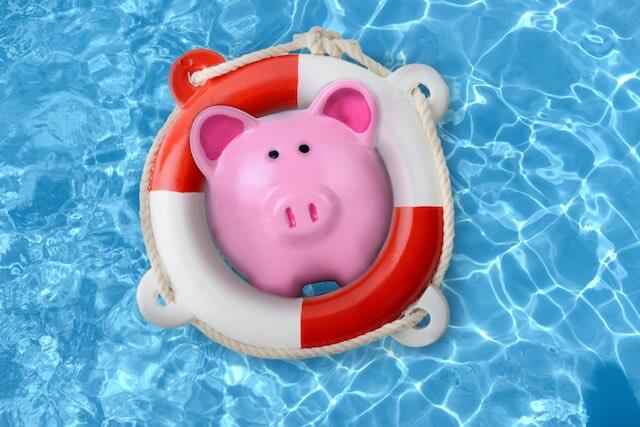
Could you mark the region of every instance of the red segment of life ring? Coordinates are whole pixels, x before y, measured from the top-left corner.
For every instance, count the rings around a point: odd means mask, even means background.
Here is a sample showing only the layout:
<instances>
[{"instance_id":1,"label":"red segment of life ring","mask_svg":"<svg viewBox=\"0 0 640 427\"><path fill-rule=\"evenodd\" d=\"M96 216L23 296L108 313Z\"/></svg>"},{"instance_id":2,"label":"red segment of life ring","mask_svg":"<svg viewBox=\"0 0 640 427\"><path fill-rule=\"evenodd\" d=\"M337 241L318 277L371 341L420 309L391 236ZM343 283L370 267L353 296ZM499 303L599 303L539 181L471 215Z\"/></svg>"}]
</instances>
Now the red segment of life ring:
<instances>
[{"instance_id":1,"label":"red segment of life ring","mask_svg":"<svg viewBox=\"0 0 640 427\"><path fill-rule=\"evenodd\" d=\"M318 297L304 299L302 307L302 320L301 339L303 348L315 347L347 340L375 329L399 317L401 313L423 293L437 266L442 245L442 207L395 207L392 222L387 240L377 259L367 272L353 283L337 291Z\"/></svg>"},{"instance_id":2,"label":"red segment of life ring","mask_svg":"<svg viewBox=\"0 0 640 427\"><path fill-rule=\"evenodd\" d=\"M286 339L298 348L310 348L338 343L362 335L396 319L423 294L438 265L443 239L442 207L425 205L407 206L396 204L388 237L375 262L363 276L344 288L323 296L290 300L290 305L299 305L299 336ZM191 125L199 112L213 105L226 105L236 107L256 116L298 107L301 85L299 55L289 55L263 59L211 80L196 89L186 80L189 74L203 67L219 63L222 59L218 54L202 49L187 53L178 59L172 68L170 86L180 108L179 112L169 127L155 159L149 185L149 192L199 193L203 191L203 179L192 158L189 147L189 136ZM217 310L216 305L234 304L234 301L211 301L212 310ZM395 192L399 184L391 181ZM154 233L167 231L154 228ZM256 331L244 336L257 336ZM211 287L217 282L213 277Z\"/></svg>"},{"instance_id":3,"label":"red segment of life ring","mask_svg":"<svg viewBox=\"0 0 640 427\"><path fill-rule=\"evenodd\" d=\"M164 190L180 192L202 192L204 181L192 158L189 146L189 134L193 121L199 112L212 105L227 105L241 109L255 116L260 116L273 112L297 107L298 59L297 55L290 55L271 58L248 65L228 74L210 80L203 86L195 88L186 79L187 75L202 68L208 60L210 65L217 65L220 55L207 50L200 49L189 52L177 59L170 74L170 87L172 92L181 98L176 101L181 105L179 115L172 124L158 152L150 182L150 190ZM195 58L193 62L187 61L193 54ZM192 64L188 70L183 68L187 64ZM210 53L208 59L203 51Z\"/></svg>"}]
</instances>

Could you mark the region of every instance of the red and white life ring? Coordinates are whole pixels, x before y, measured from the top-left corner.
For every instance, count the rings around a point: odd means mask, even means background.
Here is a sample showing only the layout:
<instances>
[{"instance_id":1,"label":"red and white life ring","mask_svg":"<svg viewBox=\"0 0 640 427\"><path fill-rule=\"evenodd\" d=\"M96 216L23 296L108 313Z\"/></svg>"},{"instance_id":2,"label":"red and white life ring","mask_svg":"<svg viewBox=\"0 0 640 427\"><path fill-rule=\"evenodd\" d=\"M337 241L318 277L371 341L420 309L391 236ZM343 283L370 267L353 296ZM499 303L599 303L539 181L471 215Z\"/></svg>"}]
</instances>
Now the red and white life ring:
<instances>
[{"instance_id":1,"label":"red and white life ring","mask_svg":"<svg viewBox=\"0 0 640 427\"><path fill-rule=\"evenodd\" d=\"M174 303L163 306L157 302L158 289L152 275L146 274L138 290L138 303L142 314L150 322L163 327L181 326L197 318L225 336L249 345L270 348L300 349L324 346L342 342L372 331L397 318L413 304L426 308L432 317L427 331L412 330L399 332L394 337L404 344L418 346L432 342L445 331L448 321L448 306L438 287L427 285L438 265L443 241L443 190L437 175L434 149L424 140L424 131L410 95L412 88L421 83L429 88L432 116L436 122L448 107L448 88L436 71L424 65L407 65L384 79L357 65L335 58L313 55L285 55L261 60L209 81L204 86L194 87L188 81L189 73L222 62L221 56L209 50L199 49L185 54L175 62L170 75L170 85L179 109L172 117L153 163L148 187L153 238L176 298ZM324 86L338 79L351 79L363 82L374 92L379 101L381 118L377 149L387 168L393 189L394 211L387 241L370 269L352 284L324 296L293 299L274 296L242 283L240 278L224 263L211 240L205 219L203 178L195 165L189 150L189 133L194 119L200 111L213 105L229 105L258 116L281 110L307 107Z\"/></svg>"}]
</instances>

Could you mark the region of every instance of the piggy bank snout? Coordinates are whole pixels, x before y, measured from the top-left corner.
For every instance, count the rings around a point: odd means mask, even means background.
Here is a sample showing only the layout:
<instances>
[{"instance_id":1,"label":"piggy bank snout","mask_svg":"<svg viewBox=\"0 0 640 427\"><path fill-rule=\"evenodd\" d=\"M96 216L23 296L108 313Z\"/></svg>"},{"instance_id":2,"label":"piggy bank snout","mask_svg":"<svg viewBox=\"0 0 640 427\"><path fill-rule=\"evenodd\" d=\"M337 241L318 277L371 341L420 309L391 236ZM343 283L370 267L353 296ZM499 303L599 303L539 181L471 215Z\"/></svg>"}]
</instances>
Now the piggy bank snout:
<instances>
[{"instance_id":1,"label":"piggy bank snout","mask_svg":"<svg viewBox=\"0 0 640 427\"><path fill-rule=\"evenodd\" d=\"M265 206L266 210L265 215L268 219L268 226L279 235L289 237L306 236L329 232L339 216L340 204L338 197L330 188L322 184L313 184L311 185L280 185L269 197Z\"/></svg>"}]
</instances>

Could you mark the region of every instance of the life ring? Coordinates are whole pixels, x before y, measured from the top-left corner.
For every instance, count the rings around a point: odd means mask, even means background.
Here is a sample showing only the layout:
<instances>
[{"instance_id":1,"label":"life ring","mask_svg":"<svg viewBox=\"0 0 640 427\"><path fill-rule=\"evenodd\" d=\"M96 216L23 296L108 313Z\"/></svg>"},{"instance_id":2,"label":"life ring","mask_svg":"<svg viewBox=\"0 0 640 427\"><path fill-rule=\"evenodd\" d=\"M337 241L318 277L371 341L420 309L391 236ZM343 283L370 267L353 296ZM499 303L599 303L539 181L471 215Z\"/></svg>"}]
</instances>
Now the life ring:
<instances>
[{"instance_id":1,"label":"life ring","mask_svg":"<svg viewBox=\"0 0 640 427\"><path fill-rule=\"evenodd\" d=\"M438 287L428 285L440 258L443 241L443 190L437 175L434 149L424 140L424 131L410 94L415 85L424 84L430 91L429 105L435 123L448 107L448 88L436 71L425 65L408 65L383 78L355 64L327 56L296 54L272 57L254 62L211 80L201 87L193 87L187 78L194 71L224 62L218 53L198 48L178 58L170 71L170 87L178 107L165 126L157 155L152 160L148 190L151 231L176 300L164 306L157 302L158 286L152 273L145 275L138 289L137 300L142 315L151 323L164 327L178 327L197 319L227 337L250 346L278 349L308 349L340 343L371 332L396 319L412 305L426 308L432 318L428 328L398 332L394 337L405 345L422 346L434 341L445 331L448 321L448 306ZM309 298L284 298L270 295L245 284L223 261L211 240L205 219L203 178L195 165L189 150L190 129L197 114L211 105L230 105L257 116L287 109L307 107L323 87L338 79L351 79L367 84L379 101L381 119L377 149L387 168L393 191L394 208L388 237L376 260L367 272L350 285L328 294Z\"/></svg>"}]
</instances>

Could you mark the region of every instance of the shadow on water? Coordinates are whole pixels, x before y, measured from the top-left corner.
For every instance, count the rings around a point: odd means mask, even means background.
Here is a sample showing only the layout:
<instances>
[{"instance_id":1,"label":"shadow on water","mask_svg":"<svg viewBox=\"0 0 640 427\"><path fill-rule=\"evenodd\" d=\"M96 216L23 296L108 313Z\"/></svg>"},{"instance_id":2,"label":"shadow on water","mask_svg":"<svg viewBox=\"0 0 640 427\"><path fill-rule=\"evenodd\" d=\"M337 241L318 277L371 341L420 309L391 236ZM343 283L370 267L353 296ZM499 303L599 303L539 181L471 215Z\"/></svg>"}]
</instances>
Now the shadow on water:
<instances>
[{"instance_id":1,"label":"shadow on water","mask_svg":"<svg viewBox=\"0 0 640 427\"><path fill-rule=\"evenodd\" d=\"M600 365L594 372L592 387L585 391L585 401L588 417L587 427L611 426L638 426L640 422L640 406L635 396L630 383L619 365L611 363Z\"/></svg>"}]
</instances>

